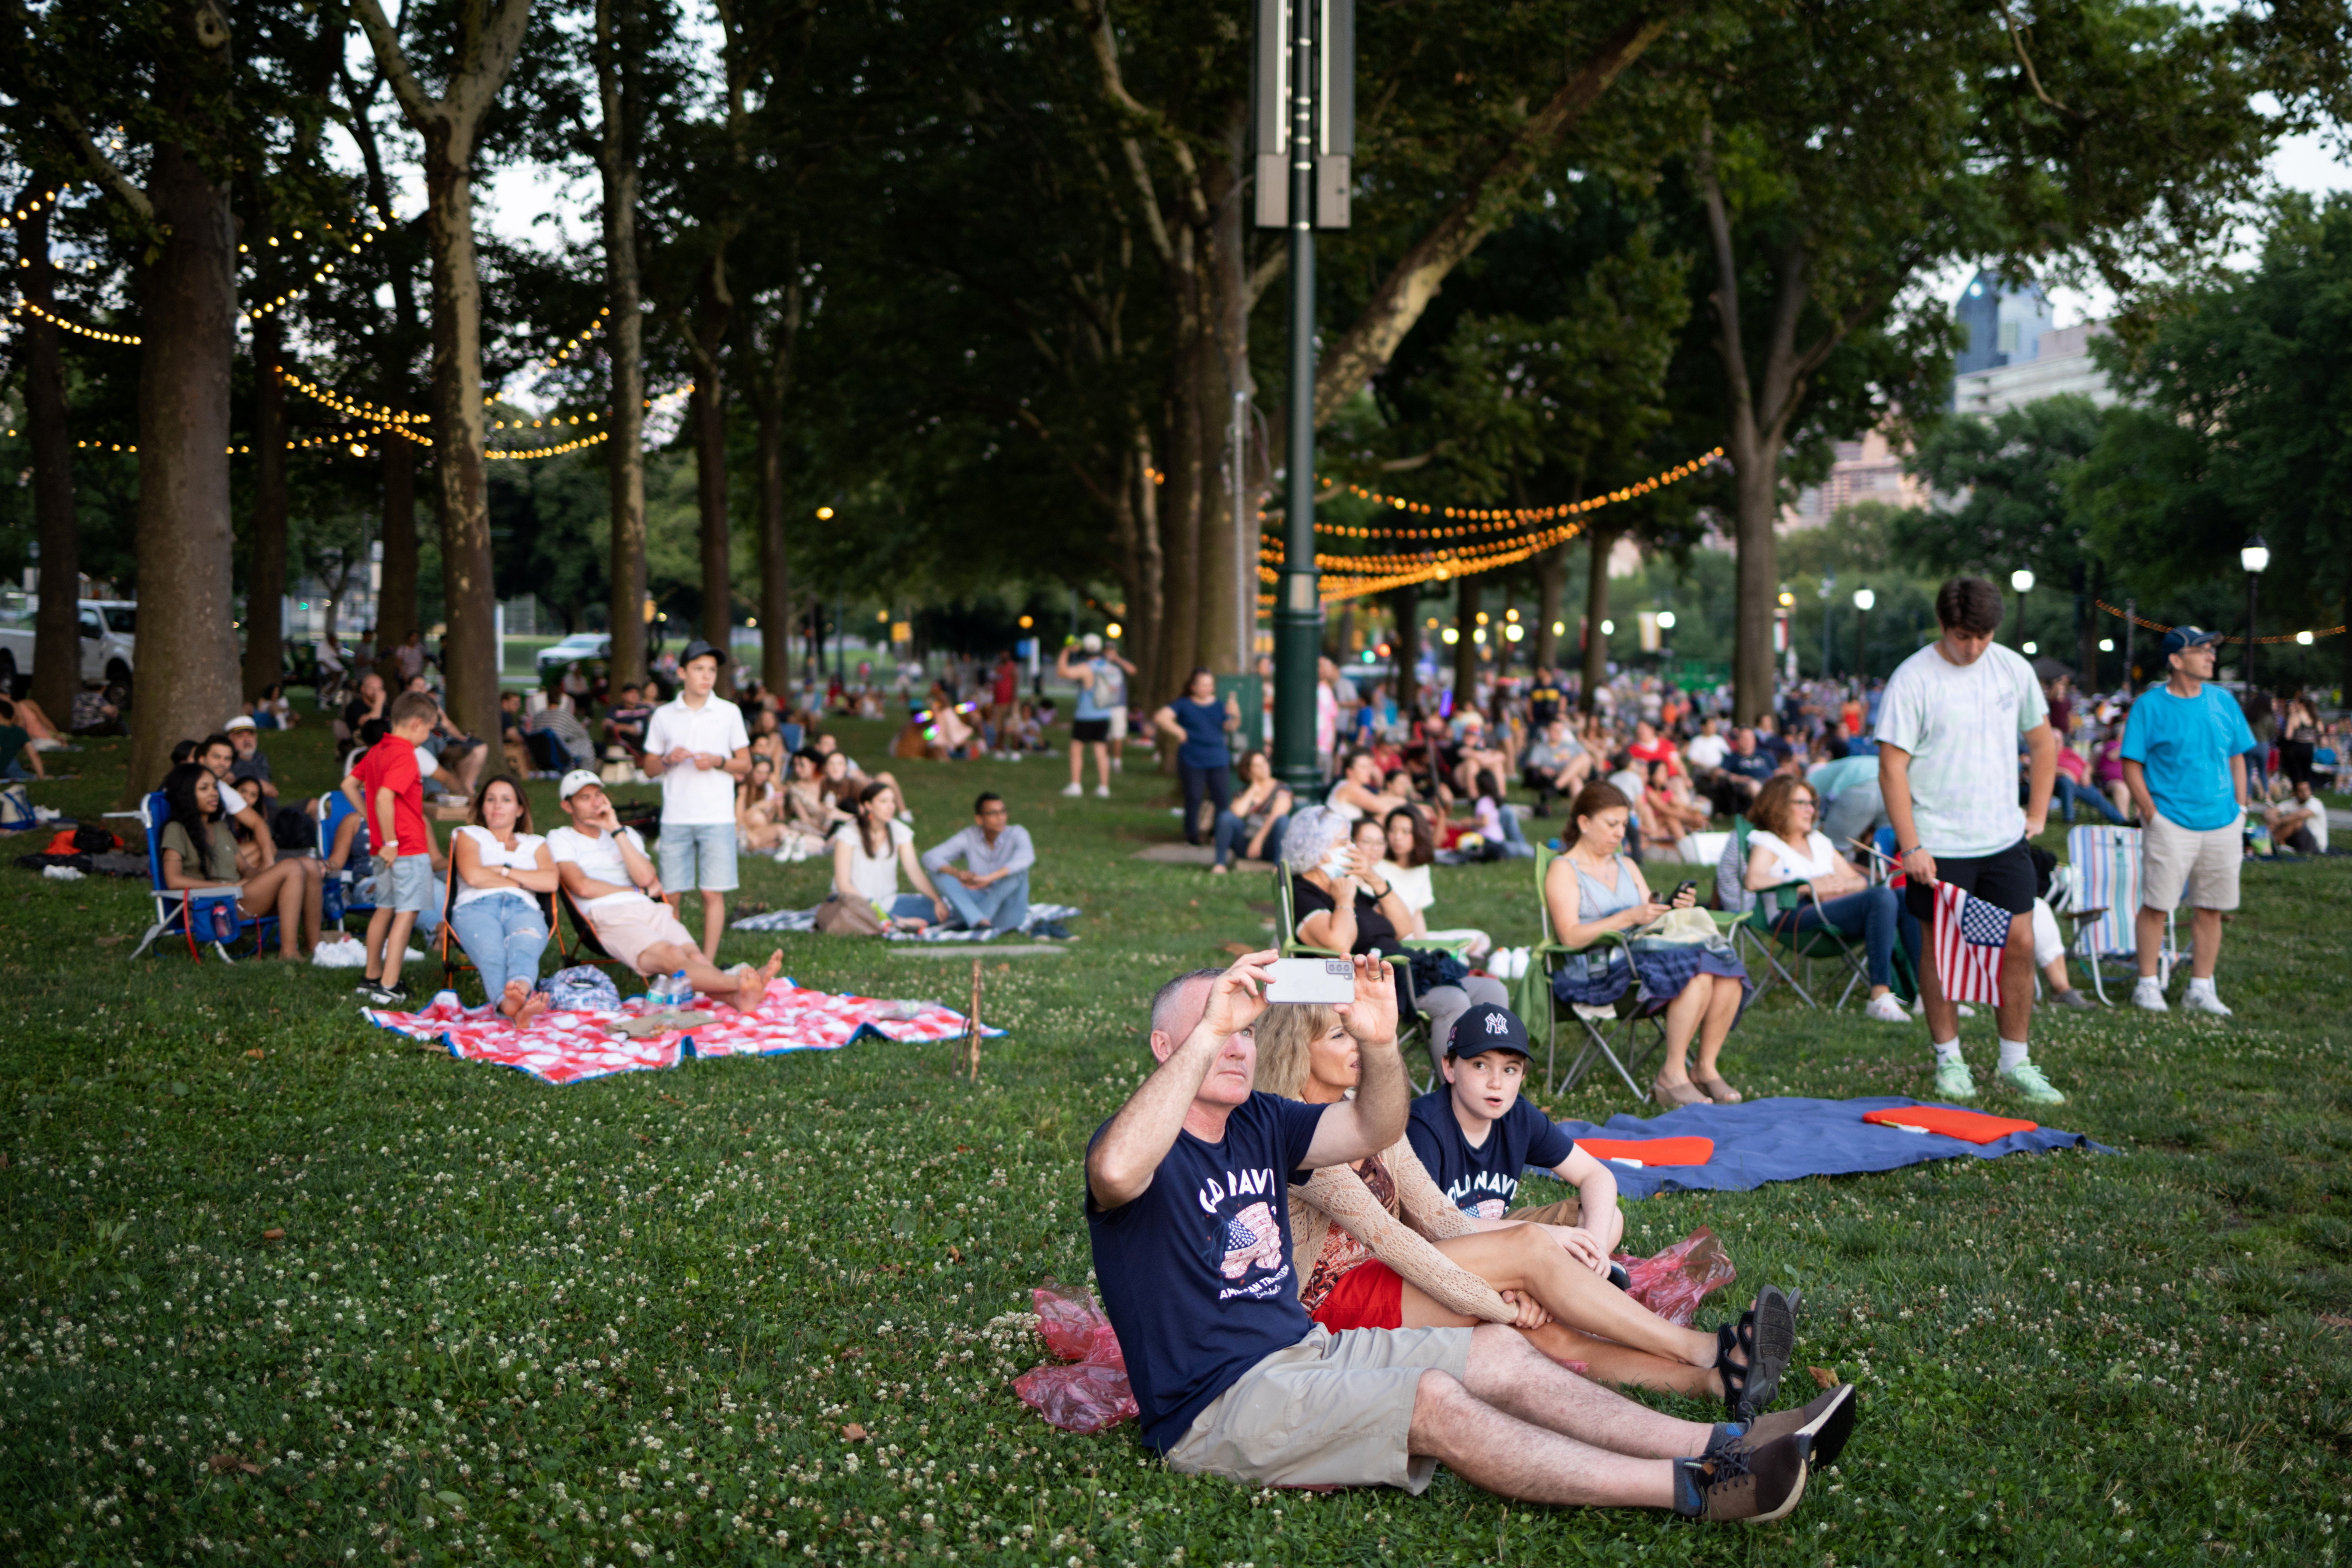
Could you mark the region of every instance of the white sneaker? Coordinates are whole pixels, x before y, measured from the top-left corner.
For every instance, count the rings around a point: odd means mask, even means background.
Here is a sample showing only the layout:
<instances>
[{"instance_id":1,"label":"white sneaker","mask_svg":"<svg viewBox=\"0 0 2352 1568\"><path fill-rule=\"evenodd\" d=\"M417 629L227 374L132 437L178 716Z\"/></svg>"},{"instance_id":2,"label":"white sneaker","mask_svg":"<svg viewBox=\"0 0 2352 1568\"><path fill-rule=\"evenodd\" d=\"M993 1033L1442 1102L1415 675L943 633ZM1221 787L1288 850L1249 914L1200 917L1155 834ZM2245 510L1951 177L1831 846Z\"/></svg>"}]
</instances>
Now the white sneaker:
<instances>
[{"instance_id":1,"label":"white sneaker","mask_svg":"<svg viewBox=\"0 0 2352 1568\"><path fill-rule=\"evenodd\" d=\"M2232 1010L2221 1001L2216 992L2210 988L2200 988L2192 985L2184 996L2183 1006L2187 1009L2221 1017L2232 1016Z\"/></svg>"},{"instance_id":2,"label":"white sneaker","mask_svg":"<svg viewBox=\"0 0 2352 1568\"><path fill-rule=\"evenodd\" d=\"M1084 794L1083 786L1077 783L1072 783L1066 786L1060 792L1064 796L1072 797L1082 797Z\"/></svg>"},{"instance_id":3,"label":"white sneaker","mask_svg":"<svg viewBox=\"0 0 2352 1568\"><path fill-rule=\"evenodd\" d=\"M1110 798L1111 793L1107 784L1097 784L1094 793L1097 797L1106 799Z\"/></svg>"},{"instance_id":4,"label":"white sneaker","mask_svg":"<svg viewBox=\"0 0 2352 1568\"><path fill-rule=\"evenodd\" d=\"M1925 1019L1924 1000L1916 997L1910 1010L1911 1016L1915 1019ZM1971 1005L1965 1004L1957 1004L1956 1008L1957 1016L1963 1018L1972 1018L1975 1015L1975 1010Z\"/></svg>"},{"instance_id":5,"label":"white sneaker","mask_svg":"<svg viewBox=\"0 0 2352 1568\"><path fill-rule=\"evenodd\" d=\"M1865 1010L1866 1016L1874 1020L1900 1025L1909 1023L1911 1016L1891 991L1871 1000Z\"/></svg>"},{"instance_id":6,"label":"white sneaker","mask_svg":"<svg viewBox=\"0 0 2352 1568\"><path fill-rule=\"evenodd\" d=\"M2137 983L2132 996L2132 1002L2135 1006L2150 1012L2162 1013L2170 1011L2160 982L2153 977L2140 978Z\"/></svg>"}]
</instances>

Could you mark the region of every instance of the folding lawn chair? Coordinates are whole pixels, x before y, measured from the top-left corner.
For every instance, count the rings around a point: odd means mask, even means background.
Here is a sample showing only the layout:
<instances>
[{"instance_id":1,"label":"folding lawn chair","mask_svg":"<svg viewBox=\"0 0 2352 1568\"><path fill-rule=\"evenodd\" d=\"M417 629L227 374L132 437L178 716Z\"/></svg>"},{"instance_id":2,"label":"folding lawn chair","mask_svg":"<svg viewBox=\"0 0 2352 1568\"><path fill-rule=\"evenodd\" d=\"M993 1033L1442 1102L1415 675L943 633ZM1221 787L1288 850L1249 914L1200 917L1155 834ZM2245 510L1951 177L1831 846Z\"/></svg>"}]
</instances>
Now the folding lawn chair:
<instances>
[{"instance_id":1,"label":"folding lawn chair","mask_svg":"<svg viewBox=\"0 0 2352 1568\"><path fill-rule=\"evenodd\" d=\"M2137 963L2136 916L2141 905L2142 830L2095 823L2071 827L2067 834L2067 880L2064 907L2053 910L2075 928L2067 944L2069 957L2084 968L2102 1004L2112 1005L2104 990L2104 963L2118 956ZM2158 983L2168 985L2170 970L2179 960L2175 916L2168 912L2158 960Z\"/></svg>"},{"instance_id":2,"label":"folding lawn chair","mask_svg":"<svg viewBox=\"0 0 2352 1568\"><path fill-rule=\"evenodd\" d=\"M1845 967L1847 981L1832 1010L1842 1010L1855 986L1868 979L1867 961L1853 939L1827 924L1797 933L1778 929L1775 923L1814 898L1811 887L1801 879L1761 889L1748 889L1744 883L1751 849L1752 824L1739 816L1717 868L1718 900L1729 910L1735 902L1746 907L1734 941L1743 936L1761 961L1762 976L1754 994L1759 1000L1773 984L1785 982L1809 1008L1822 1005L1781 958L1783 953L1803 965L1806 979L1811 981L1815 960L1835 960Z\"/></svg>"},{"instance_id":3,"label":"folding lawn chair","mask_svg":"<svg viewBox=\"0 0 2352 1568\"><path fill-rule=\"evenodd\" d=\"M1580 953L1595 953L1613 946L1622 948L1628 965L1633 961L1631 942L1624 932L1612 931L1582 947L1571 947L1556 940L1544 891L1550 866L1565 853L1547 844L1536 847L1534 864L1541 940L1530 952L1528 968L1520 979L1516 1008L1524 1021L1532 1019L1539 1010L1546 1023L1546 1093L1563 1093L1574 1087L1597 1056L1607 1060L1640 1102L1651 1099L1631 1069L1645 1066L1650 1056L1664 1054L1664 1034L1659 1008L1647 1005L1636 977L1613 1005L1561 1004L1551 987L1556 962ZM1587 1039L1564 1077L1555 1079L1559 1016L1565 1006L1582 1027Z\"/></svg>"},{"instance_id":4,"label":"folding lawn chair","mask_svg":"<svg viewBox=\"0 0 2352 1568\"><path fill-rule=\"evenodd\" d=\"M437 953L443 972L443 988L453 988L457 974L477 968L456 938L450 918L462 881L455 867L454 847L446 881L444 906L437 931ZM562 951L553 893L532 894L551 934ZM499 998L485 996L493 1005Z\"/></svg>"},{"instance_id":5,"label":"folding lawn chair","mask_svg":"<svg viewBox=\"0 0 2352 1568\"><path fill-rule=\"evenodd\" d=\"M363 816L353 807L347 796L339 788L320 797L318 853L323 866L331 861L335 839L344 820L359 816L342 870L327 873L341 883L341 914L334 922L340 930L352 914L372 915L376 908L373 900L373 879L366 871L372 861L369 828Z\"/></svg>"},{"instance_id":6,"label":"folding lawn chair","mask_svg":"<svg viewBox=\"0 0 2352 1568\"><path fill-rule=\"evenodd\" d=\"M160 790L144 798L138 812L145 834L154 920L131 956L133 960L144 955L161 937L182 938L192 958L201 963L201 946L209 944L225 963L235 963L226 945L250 932L258 954L266 935L275 933L276 915L248 916L243 912L234 893L224 892L205 896L189 889L173 889L165 885L160 837L170 818L167 798ZM212 932L224 907L234 930L226 941Z\"/></svg>"},{"instance_id":7,"label":"folding lawn chair","mask_svg":"<svg viewBox=\"0 0 2352 1568\"><path fill-rule=\"evenodd\" d=\"M551 912L550 928L562 967L585 963L611 967L634 975L635 970L611 954L596 938L593 929L568 890L559 884L551 899L565 919L559 922ZM571 933L567 939L565 924L569 925Z\"/></svg>"}]
</instances>

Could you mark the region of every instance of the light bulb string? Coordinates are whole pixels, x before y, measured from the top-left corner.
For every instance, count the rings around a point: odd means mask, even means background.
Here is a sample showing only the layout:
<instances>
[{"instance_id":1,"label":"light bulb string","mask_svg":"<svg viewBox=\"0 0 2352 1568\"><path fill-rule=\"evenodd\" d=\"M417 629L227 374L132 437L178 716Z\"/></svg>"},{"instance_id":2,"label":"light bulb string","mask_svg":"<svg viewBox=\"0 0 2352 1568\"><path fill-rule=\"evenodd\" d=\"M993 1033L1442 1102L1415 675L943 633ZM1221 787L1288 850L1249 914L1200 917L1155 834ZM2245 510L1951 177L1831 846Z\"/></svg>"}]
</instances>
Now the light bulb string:
<instances>
[{"instance_id":1,"label":"light bulb string","mask_svg":"<svg viewBox=\"0 0 2352 1568\"><path fill-rule=\"evenodd\" d=\"M2257 645L2294 643L2307 637L2315 638L2345 634L2349 629L2346 624L2255 637ZM2143 628L2161 633L2172 631L2173 626L2155 621L2129 610L2094 599L2098 608L2119 618L2124 618ZM2242 644L2247 640L2242 635L2221 636L2214 640L2225 644Z\"/></svg>"}]
</instances>

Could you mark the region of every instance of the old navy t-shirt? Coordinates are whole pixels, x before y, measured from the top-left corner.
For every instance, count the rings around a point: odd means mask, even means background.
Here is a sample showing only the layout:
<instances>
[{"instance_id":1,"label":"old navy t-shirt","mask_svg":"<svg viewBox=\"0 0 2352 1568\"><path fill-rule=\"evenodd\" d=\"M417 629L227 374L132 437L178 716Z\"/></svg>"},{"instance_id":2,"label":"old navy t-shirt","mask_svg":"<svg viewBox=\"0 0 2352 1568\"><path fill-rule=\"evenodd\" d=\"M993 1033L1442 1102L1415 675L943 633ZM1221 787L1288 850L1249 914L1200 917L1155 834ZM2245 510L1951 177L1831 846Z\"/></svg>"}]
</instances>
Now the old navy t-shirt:
<instances>
[{"instance_id":1,"label":"old navy t-shirt","mask_svg":"<svg viewBox=\"0 0 2352 1568\"><path fill-rule=\"evenodd\" d=\"M1483 1146L1472 1147L1454 1110L1450 1086L1442 1086L1412 1101L1406 1133L1414 1153L1449 1201L1464 1212L1478 1218L1501 1219L1514 1204L1523 1171L1530 1165L1551 1170L1566 1161L1573 1151L1573 1141L1525 1099L1517 1100L1504 1116L1490 1125Z\"/></svg>"},{"instance_id":2,"label":"old navy t-shirt","mask_svg":"<svg viewBox=\"0 0 2352 1568\"><path fill-rule=\"evenodd\" d=\"M1163 1452L1181 1439L1197 1415L1256 1363L1307 1338L1314 1325L1300 1302L1291 1263L1286 1194L1290 1182L1306 1183L1305 1160L1324 1108L1255 1092L1227 1119L1223 1139L1213 1144L1181 1131L1143 1194L1117 1209L1099 1210L1088 1191L1086 1206L1095 1268L1105 1307L1122 1348L1146 1442Z\"/></svg>"}]
</instances>

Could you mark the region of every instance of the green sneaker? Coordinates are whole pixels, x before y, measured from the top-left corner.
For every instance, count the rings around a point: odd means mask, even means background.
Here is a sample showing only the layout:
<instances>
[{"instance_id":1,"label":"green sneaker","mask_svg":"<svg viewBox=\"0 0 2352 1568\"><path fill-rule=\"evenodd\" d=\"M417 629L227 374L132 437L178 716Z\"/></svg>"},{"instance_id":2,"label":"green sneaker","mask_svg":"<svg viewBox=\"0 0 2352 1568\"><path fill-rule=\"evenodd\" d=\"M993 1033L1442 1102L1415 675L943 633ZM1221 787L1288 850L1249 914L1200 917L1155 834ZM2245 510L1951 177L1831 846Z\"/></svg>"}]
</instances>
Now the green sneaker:
<instances>
[{"instance_id":1,"label":"green sneaker","mask_svg":"<svg viewBox=\"0 0 2352 1568\"><path fill-rule=\"evenodd\" d=\"M1939 1062L1937 1068L1935 1088L1937 1095L1942 1099L1965 1101L1976 1100L1978 1093L1970 1069L1964 1060L1956 1059L1948 1062Z\"/></svg>"},{"instance_id":2,"label":"green sneaker","mask_svg":"<svg viewBox=\"0 0 2352 1568\"><path fill-rule=\"evenodd\" d=\"M2066 1104L2066 1097L2049 1083L2038 1067L2028 1061L2000 1074L2001 1079L2022 1098L2031 1103L2051 1105Z\"/></svg>"}]
</instances>

